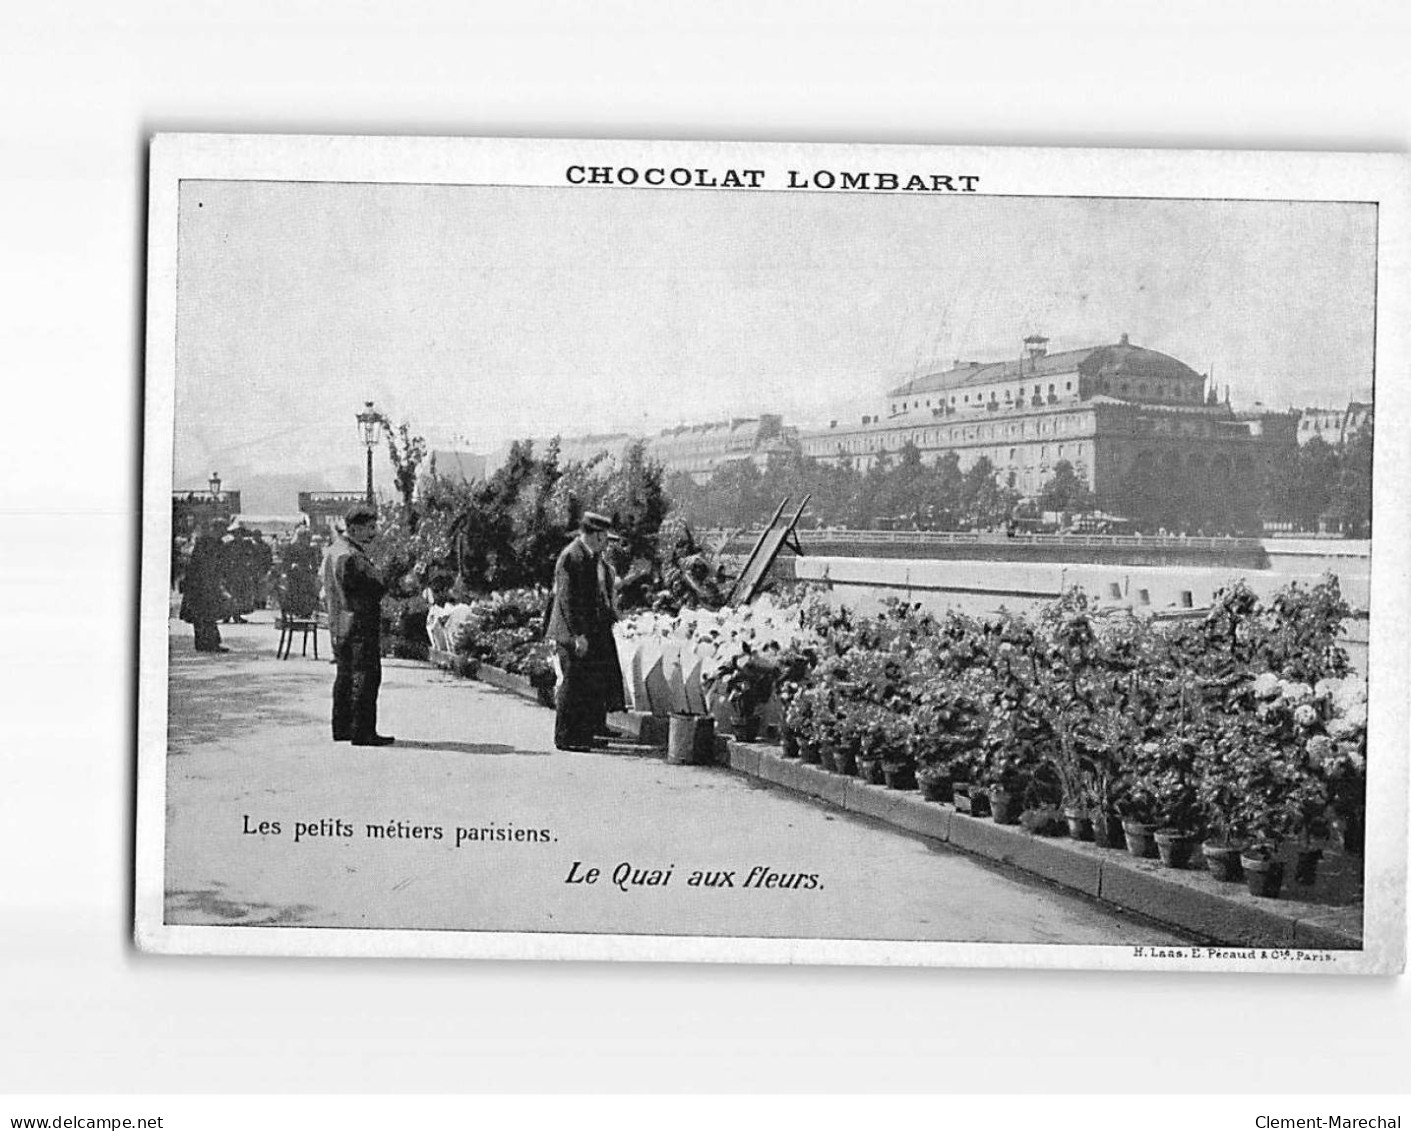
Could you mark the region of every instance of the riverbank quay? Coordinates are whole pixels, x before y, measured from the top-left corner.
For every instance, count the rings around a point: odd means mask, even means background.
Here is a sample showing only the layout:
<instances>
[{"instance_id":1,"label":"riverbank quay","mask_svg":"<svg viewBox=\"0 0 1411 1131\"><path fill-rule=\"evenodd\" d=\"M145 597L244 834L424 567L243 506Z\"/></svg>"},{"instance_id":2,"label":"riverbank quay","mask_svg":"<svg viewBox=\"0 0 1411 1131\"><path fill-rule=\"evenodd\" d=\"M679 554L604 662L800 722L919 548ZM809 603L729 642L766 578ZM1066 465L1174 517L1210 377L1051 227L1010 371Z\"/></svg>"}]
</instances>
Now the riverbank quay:
<instances>
[{"instance_id":1,"label":"riverbank quay","mask_svg":"<svg viewBox=\"0 0 1411 1131\"><path fill-rule=\"evenodd\" d=\"M1241 884L1217 881L1202 868L1170 868L1159 862L1083 841L1042 835L959 812L952 804L925 801L917 792L891 789L782 756L778 745L716 738L717 763L760 783L789 792L986 861L999 864L1123 912L1129 912L1213 944L1232 947L1359 951L1363 946L1362 859L1327 849L1313 884L1306 887L1290 880L1278 900L1250 895ZM628 740L618 750L658 757L665 755L668 719L637 712L614 714L612 724ZM527 678L489 668L478 675L497 688L543 702ZM433 654L433 661L449 671L459 659L450 654Z\"/></svg>"},{"instance_id":2,"label":"riverbank quay","mask_svg":"<svg viewBox=\"0 0 1411 1131\"><path fill-rule=\"evenodd\" d=\"M733 772L723 765L673 765L652 745L624 740L587 753L555 751L552 713L533 700L533 691L451 676L420 660L388 658L384 665L378 724L396 745L361 749L332 741L328 730L333 665L311 657L276 658L277 624L267 612L222 629L228 653L196 653L188 626L171 622L168 728L159 811L164 830L160 931L189 928L211 954L281 946L270 930L334 928L350 931L348 946L378 948L384 931L443 932L401 939L397 953L443 953L483 932L497 957L523 957L581 943L580 956L625 957L608 938L619 935L632 955L656 954L643 937L680 938L687 953L739 960L722 940L772 940L761 961L788 961L794 942L838 943L830 961L868 961L859 944L1056 944L1092 950L1182 946L1187 936L997 866Z\"/></svg>"}]
</instances>

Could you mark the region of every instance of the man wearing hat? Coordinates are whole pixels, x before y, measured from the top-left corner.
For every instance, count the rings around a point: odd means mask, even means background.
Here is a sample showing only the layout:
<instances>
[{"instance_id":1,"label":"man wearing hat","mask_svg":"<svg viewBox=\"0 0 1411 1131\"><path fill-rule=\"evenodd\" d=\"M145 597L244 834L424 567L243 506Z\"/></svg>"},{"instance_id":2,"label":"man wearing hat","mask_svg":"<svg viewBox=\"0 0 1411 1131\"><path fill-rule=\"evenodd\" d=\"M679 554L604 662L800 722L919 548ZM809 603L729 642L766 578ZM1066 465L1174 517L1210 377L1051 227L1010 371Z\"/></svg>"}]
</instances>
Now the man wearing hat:
<instances>
[{"instance_id":1,"label":"man wearing hat","mask_svg":"<svg viewBox=\"0 0 1411 1131\"><path fill-rule=\"evenodd\" d=\"M609 518L591 511L583 515L577 536L560 554L556 562L551 612L546 637L555 643L561 676L556 692L555 746L560 750L585 751L599 745L614 681L621 683L611 629L615 618L611 595L604 584L600 561L612 527Z\"/></svg>"},{"instance_id":2,"label":"man wearing hat","mask_svg":"<svg viewBox=\"0 0 1411 1131\"><path fill-rule=\"evenodd\" d=\"M371 505L359 503L349 509L345 517L345 528L326 554L323 563L323 583L336 666L333 694L332 727L334 741L349 741L356 746L380 746L393 744L394 737L377 734L377 699L381 681L381 656L380 647L381 599L387 588L366 550L376 533L377 513Z\"/></svg>"}]
</instances>

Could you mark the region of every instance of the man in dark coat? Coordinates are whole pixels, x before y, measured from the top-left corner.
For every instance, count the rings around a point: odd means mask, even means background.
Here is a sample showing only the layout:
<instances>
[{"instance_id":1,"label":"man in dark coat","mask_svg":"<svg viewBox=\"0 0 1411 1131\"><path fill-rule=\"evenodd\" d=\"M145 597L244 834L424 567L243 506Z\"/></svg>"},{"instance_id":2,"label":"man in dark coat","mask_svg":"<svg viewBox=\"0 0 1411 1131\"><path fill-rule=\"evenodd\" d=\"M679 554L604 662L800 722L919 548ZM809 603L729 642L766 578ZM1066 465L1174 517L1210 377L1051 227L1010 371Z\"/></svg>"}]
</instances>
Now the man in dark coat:
<instances>
[{"instance_id":1,"label":"man in dark coat","mask_svg":"<svg viewBox=\"0 0 1411 1131\"><path fill-rule=\"evenodd\" d=\"M356 746L381 746L393 744L394 737L377 734L377 701L381 680L381 600L387 588L366 550L376 533L377 513L370 505L357 504L348 511L343 532L324 557L324 586L336 667L333 692L332 727L334 741L349 741Z\"/></svg>"},{"instance_id":2,"label":"man in dark coat","mask_svg":"<svg viewBox=\"0 0 1411 1131\"><path fill-rule=\"evenodd\" d=\"M179 613L180 619L193 625L197 652L229 652L222 644L218 622L224 614L229 600L223 575L225 555L218 526L208 526L198 534L182 583L183 597Z\"/></svg>"},{"instance_id":3,"label":"man in dark coat","mask_svg":"<svg viewBox=\"0 0 1411 1131\"><path fill-rule=\"evenodd\" d=\"M602 744L600 735L605 726L607 706L615 683L621 686L611 628L615 617L599 559L607 543L610 520L593 512L585 512L576 538L560 554L556 562L551 613L546 637L555 644L561 676L556 692L555 746L560 750L585 751Z\"/></svg>"},{"instance_id":4,"label":"man in dark coat","mask_svg":"<svg viewBox=\"0 0 1411 1131\"><path fill-rule=\"evenodd\" d=\"M320 553L313 543L310 530L305 526L297 531L294 539L284 550L282 557L282 574L280 586L280 609L287 616L304 618L313 615L318 603Z\"/></svg>"}]
</instances>

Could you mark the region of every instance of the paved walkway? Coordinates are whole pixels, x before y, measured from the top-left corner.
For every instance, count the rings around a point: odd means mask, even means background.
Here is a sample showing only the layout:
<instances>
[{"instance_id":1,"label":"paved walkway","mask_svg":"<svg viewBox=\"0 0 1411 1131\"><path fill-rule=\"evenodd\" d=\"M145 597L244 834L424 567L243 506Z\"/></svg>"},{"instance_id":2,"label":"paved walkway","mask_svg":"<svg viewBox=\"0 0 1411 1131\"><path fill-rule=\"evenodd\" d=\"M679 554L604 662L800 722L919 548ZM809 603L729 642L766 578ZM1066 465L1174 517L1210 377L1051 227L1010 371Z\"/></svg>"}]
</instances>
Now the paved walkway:
<instances>
[{"instance_id":1,"label":"paved walkway","mask_svg":"<svg viewBox=\"0 0 1411 1131\"><path fill-rule=\"evenodd\" d=\"M333 668L323 659L274 659L276 633L266 614L254 624L223 628L230 654L194 654L189 627L173 621L168 777L167 919L170 924L269 925L1087 944L1181 943L1181 938L965 856L759 784L722 768L678 766L634 754L564 754L552 749L552 713L524 699L408 661L386 662L380 727L399 739L391 748L355 748L329 741L327 715ZM779 878L745 887L752 871ZM690 885L693 872L718 886ZM595 868L596 882L572 882Z\"/></svg>"}]
</instances>

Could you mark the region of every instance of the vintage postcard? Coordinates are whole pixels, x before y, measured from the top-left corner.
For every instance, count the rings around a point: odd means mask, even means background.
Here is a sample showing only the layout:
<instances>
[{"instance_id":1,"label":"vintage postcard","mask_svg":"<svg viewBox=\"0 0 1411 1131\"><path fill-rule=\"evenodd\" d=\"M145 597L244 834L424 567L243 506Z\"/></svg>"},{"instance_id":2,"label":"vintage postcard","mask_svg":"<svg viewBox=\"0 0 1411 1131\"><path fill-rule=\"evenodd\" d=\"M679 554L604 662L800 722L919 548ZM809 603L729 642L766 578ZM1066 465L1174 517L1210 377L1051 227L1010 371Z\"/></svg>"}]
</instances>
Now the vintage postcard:
<instances>
[{"instance_id":1,"label":"vintage postcard","mask_svg":"<svg viewBox=\"0 0 1411 1131\"><path fill-rule=\"evenodd\" d=\"M150 145L135 939L149 952L940 965L1393 974L1404 969L1407 799L1407 469L1411 188L1405 156L546 140L158 135Z\"/></svg>"}]
</instances>

